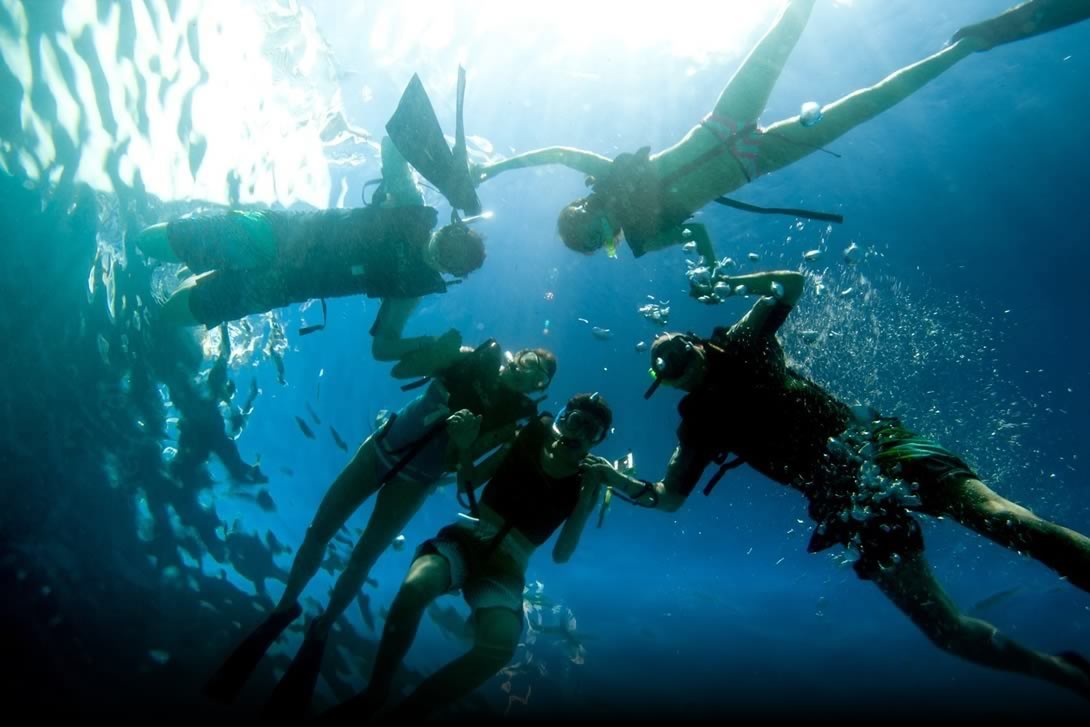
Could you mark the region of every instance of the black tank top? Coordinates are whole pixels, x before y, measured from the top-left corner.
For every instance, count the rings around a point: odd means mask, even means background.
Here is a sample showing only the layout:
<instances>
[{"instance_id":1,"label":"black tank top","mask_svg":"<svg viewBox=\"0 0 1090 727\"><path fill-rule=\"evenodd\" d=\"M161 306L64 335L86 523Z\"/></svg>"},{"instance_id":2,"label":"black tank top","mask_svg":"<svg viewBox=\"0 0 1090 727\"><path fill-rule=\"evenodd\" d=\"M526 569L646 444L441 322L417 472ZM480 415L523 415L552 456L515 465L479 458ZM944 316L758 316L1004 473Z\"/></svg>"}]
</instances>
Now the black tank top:
<instances>
[{"instance_id":1,"label":"black tank top","mask_svg":"<svg viewBox=\"0 0 1090 727\"><path fill-rule=\"evenodd\" d=\"M578 473L562 478L554 478L544 472L540 463L542 451L553 417L546 415L534 420L520 431L511 451L503 461L494 477L486 485L481 497L481 502L500 515L508 526L521 532L536 546L542 545L573 512L578 501L582 477Z\"/></svg>"}]
</instances>

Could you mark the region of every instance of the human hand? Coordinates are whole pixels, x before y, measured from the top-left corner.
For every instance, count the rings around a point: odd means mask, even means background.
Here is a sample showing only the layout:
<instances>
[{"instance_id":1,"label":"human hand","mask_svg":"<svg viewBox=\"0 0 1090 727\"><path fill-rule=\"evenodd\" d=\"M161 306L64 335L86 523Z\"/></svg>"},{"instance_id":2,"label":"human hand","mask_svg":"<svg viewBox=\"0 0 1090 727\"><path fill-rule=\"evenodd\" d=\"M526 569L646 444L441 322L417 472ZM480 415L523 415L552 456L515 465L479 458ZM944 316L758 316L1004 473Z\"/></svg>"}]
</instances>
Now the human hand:
<instances>
[{"instance_id":1,"label":"human hand","mask_svg":"<svg viewBox=\"0 0 1090 727\"><path fill-rule=\"evenodd\" d=\"M451 329L440 336L432 338L416 350L402 357L393 369L392 374L396 379L411 378L431 375L453 363L457 358L461 350L462 340L461 334L455 329Z\"/></svg>"},{"instance_id":2,"label":"human hand","mask_svg":"<svg viewBox=\"0 0 1090 727\"><path fill-rule=\"evenodd\" d=\"M467 450L476 439L479 434L482 417L467 409L462 409L450 415L447 420L447 430L453 445L460 450Z\"/></svg>"}]
</instances>

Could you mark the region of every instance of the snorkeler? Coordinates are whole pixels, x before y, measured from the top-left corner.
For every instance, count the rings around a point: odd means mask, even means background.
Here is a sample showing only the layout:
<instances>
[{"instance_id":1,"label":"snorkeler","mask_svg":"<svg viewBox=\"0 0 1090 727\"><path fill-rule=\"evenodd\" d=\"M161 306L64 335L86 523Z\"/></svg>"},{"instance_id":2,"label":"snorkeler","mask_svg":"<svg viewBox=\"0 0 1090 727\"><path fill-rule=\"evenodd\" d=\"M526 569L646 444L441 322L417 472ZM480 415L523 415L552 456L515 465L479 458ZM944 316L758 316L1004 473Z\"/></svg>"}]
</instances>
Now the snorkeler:
<instances>
[{"instance_id":1,"label":"snorkeler","mask_svg":"<svg viewBox=\"0 0 1090 727\"><path fill-rule=\"evenodd\" d=\"M429 604L444 594L460 590L473 611L474 643L470 650L425 679L389 716L400 719L425 716L469 693L512 661L523 627L523 595L528 561L559 527L561 531L551 553L555 563L566 563L573 555L586 522L597 502L600 486L597 479L584 476L590 450L609 435L613 412L598 394L580 394L572 397L555 419L545 414L525 426L512 444L475 467L470 461L458 472L467 489L487 481L479 501L479 519L473 524L461 522L442 528L436 536L421 545L390 610L367 690L323 715L322 719L365 718L371 716L387 702L396 670L413 643L418 626ZM459 446L472 441L477 418L467 417L458 423L458 431L451 436Z\"/></svg>"},{"instance_id":2,"label":"snorkeler","mask_svg":"<svg viewBox=\"0 0 1090 727\"><path fill-rule=\"evenodd\" d=\"M861 579L870 580L940 648L978 664L1046 679L1090 697L1090 664L1073 651L1054 656L1030 650L999 634L994 626L961 613L939 584L926 561L920 526L911 513L947 516L1003 546L1029 554L1084 590L1090 590L1090 538L1045 520L989 489L963 459L902 425L901 421L865 407L849 407L788 365L776 334L803 292L804 276L796 272L767 272L733 277L728 283L761 297L743 318L729 328L717 327L709 339L674 333L662 334L650 348L654 381L646 394L648 398L661 383L687 392L679 404L678 443L661 482L645 482L619 473L603 460L588 465L588 470L639 504L672 512L680 508L712 461L721 465L704 494L731 468L745 463L770 479L800 491L808 501L808 511L816 526L807 551L817 553L840 543L859 554L853 568Z\"/></svg>"},{"instance_id":3,"label":"snorkeler","mask_svg":"<svg viewBox=\"0 0 1090 727\"><path fill-rule=\"evenodd\" d=\"M446 291L450 283L443 276L464 277L484 264L485 252L482 237L459 219L433 232L439 215L436 209L425 206L408 165L389 138L382 139L382 182L367 207L306 212L232 210L223 215L182 219L149 227L141 233L138 243L145 254L163 261L184 263L192 273L163 305L162 319L178 325L213 325L307 300L362 294L385 301L417 298Z\"/></svg>"},{"instance_id":4,"label":"snorkeler","mask_svg":"<svg viewBox=\"0 0 1090 727\"><path fill-rule=\"evenodd\" d=\"M334 623L355 598L373 565L415 514L443 476L461 464L457 455L464 450L477 457L514 440L519 424L537 417L537 403L528 394L546 390L556 372L556 358L544 349L529 349L504 356L499 344L491 340L474 349L465 349L442 369L431 372L425 392L386 420L368 437L328 489L294 559L284 594L264 622L232 653L208 683L205 693L219 701L232 701L272 643L302 612L298 599L319 568L328 543L351 515L371 496L377 493L374 509L343 573L339 576L324 612L311 622L299 652L269 703L283 714L305 709L315 686L327 637ZM459 449L454 448L452 425L467 411L477 417L476 435Z\"/></svg>"},{"instance_id":5,"label":"snorkeler","mask_svg":"<svg viewBox=\"0 0 1090 727\"><path fill-rule=\"evenodd\" d=\"M896 72L875 85L850 94L823 108L806 108L802 114L762 128L756 123L792 50L805 27L815 0L791 0L776 22L742 63L711 111L676 144L651 156L649 147L611 159L592 152L568 147L548 147L473 168L477 184L508 170L558 163L587 175L592 193L567 205L558 217L558 232L567 248L589 255L605 246L611 255L622 234L634 256L692 241L708 264L715 258L702 226L689 222L692 215L711 202L755 212L770 212L840 222L838 215L800 210L760 208L723 197L760 177L793 164L906 98L970 54L1063 27L1090 17L1090 0L1031 0L990 20L961 29L944 50Z\"/></svg>"},{"instance_id":6,"label":"snorkeler","mask_svg":"<svg viewBox=\"0 0 1090 727\"><path fill-rule=\"evenodd\" d=\"M398 149L399 141L419 173L434 184L453 207L477 216L481 208L469 176L463 126L464 70L459 68L456 145L453 151L448 148L436 115L417 76L413 76L388 124L389 135L381 141L382 176L369 204L362 208L301 213L235 210L210 218L190 218L154 225L142 231L137 244L146 255L165 261L184 263L192 274L163 306L162 319L180 325L212 325L315 298L326 298L362 294L411 309L422 295L445 292L450 284L481 267L485 257L483 238L454 212L451 223L434 232L439 212L426 206L405 157ZM325 323L304 328L303 334L323 328Z\"/></svg>"}]
</instances>

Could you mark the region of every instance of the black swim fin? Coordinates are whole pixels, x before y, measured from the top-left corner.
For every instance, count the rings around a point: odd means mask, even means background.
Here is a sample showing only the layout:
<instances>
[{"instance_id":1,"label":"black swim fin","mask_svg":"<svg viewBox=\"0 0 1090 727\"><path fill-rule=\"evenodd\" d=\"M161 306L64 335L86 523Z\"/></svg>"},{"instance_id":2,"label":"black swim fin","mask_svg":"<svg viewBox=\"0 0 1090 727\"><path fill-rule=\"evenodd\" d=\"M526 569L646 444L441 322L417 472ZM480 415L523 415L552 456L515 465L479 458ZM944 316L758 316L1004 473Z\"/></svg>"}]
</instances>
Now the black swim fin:
<instances>
[{"instance_id":1,"label":"black swim fin","mask_svg":"<svg viewBox=\"0 0 1090 727\"><path fill-rule=\"evenodd\" d=\"M949 42L954 43L966 37L978 38L985 46L980 50L988 50L996 46L1036 36L1083 21L1090 18L1090 0L1028 0L991 19L964 27L956 32Z\"/></svg>"},{"instance_id":2,"label":"black swim fin","mask_svg":"<svg viewBox=\"0 0 1090 727\"><path fill-rule=\"evenodd\" d=\"M205 686L204 693L210 698L221 703L228 703L234 700L267 651L288 626L302 613L301 607L296 603L290 610L282 613L274 612L236 648L212 677Z\"/></svg>"},{"instance_id":3,"label":"black swim fin","mask_svg":"<svg viewBox=\"0 0 1090 727\"><path fill-rule=\"evenodd\" d=\"M463 114L465 71L459 66L456 131L456 142L453 152L448 146L433 107L418 75L414 74L404 92L394 113L386 125L386 131L404 158L448 200L451 206L470 215L481 214L481 205L470 177L464 132Z\"/></svg>"},{"instance_id":4,"label":"black swim fin","mask_svg":"<svg viewBox=\"0 0 1090 727\"><path fill-rule=\"evenodd\" d=\"M293 721L301 720L306 717L319 676L326 643L326 639L313 636L313 627L308 632L299 650L289 668L275 688L264 709L264 716Z\"/></svg>"}]
</instances>

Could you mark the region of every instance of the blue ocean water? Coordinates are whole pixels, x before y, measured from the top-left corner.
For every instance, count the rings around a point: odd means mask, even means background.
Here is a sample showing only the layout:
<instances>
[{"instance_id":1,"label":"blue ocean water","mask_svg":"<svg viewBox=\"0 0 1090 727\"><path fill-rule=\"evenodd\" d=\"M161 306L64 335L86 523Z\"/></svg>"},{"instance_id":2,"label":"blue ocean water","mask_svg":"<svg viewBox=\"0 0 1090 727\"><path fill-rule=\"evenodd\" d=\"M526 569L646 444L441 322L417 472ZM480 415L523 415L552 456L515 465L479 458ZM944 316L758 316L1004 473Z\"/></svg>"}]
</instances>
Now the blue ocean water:
<instances>
[{"instance_id":1,"label":"blue ocean water","mask_svg":"<svg viewBox=\"0 0 1090 727\"><path fill-rule=\"evenodd\" d=\"M98 713L141 714L168 705L184 714L219 715L196 691L232 642L259 617L249 576L289 568L291 555L267 545L297 547L326 488L348 459L326 431L331 424L353 448L369 434L376 412L409 400L369 351L375 300L330 299L327 330L301 338L294 331L321 316L317 304L278 311L287 339L283 386L263 340L229 367L241 396L255 379L262 392L236 445L245 462L260 461L275 510L256 506L256 489L233 487L214 457L207 475L170 468L180 379L163 380L164 359L201 348L140 348L156 304L101 291L170 290L172 273L148 265L125 241L138 227L226 200L201 169L237 166L246 204L357 206L364 182L378 175L374 142L412 73L420 74L448 134L453 128L456 67L468 68L466 127L479 160L561 143L606 154L672 145L707 112L747 51L776 17L778 6L690 4L535 8L520 17L497 5L293 3L239 5L239 15L196 43L198 21L175 34L164 17L197 18L196 5L100 4L81 27L72 4L5 2L2 136L5 168L5 341L3 545L8 619L19 625L18 655L32 665L16 687L27 702L61 690L70 706ZM1089 24L967 58L901 104L829 144L839 157L816 153L734 195L754 204L836 210L847 218L837 226L709 208L700 213L720 253L738 260L742 270L801 269L811 277L782 340L794 363L847 402L872 402L963 454L999 493L1079 531L1090 530L1090 497L1085 486L1090 388L1084 283L1090 226L1084 213L1090 156L1084 137ZM527 576L578 622L571 640L542 636L529 647L534 666L492 679L478 691L472 708L515 716L889 715L1079 712L1085 701L1057 686L968 664L940 651L835 552L806 554L811 527L802 497L742 467L671 515L614 504L601 529L589 525L573 561L560 567L540 551ZM406 331L412 336L458 328L469 343L493 336L509 349L546 345L561 362L544 407L556 412L571 393L599 390L615 409L615 431L599 452L612 459L632 450L640 476L659 479L675 443L677 393L666 389L644 402L648 358L634 349L661 330L638 313L649 297L671 303L670 329L705 333L742 315L743 300L708 307L687 296L686 255L680 248L640 257L576 256L555 235L556 212L585 191L583 176L561 167L505 173L478 190L493 218L477 224L488 240L486 265L449 293L424 300ZM819 2L760 119L765 124L795 115L803 101L831 102L935 51L961 26L1005 10L1005 0L957 2ZM944 520L924 521L928 559L953 600L1033 649L1090 651L1090 601L1052 571ZM366 591L379 622L410 562L414 546L456 517L459 507L449 487L432 497L404 532L409 547L383 556ZM377 635L352 608L318 701L333 702L364 685ZM406 666L430 673L466 647L426 619ZM320 100L360 135L319 149L305 131ZM233 717L259 705L299 639L294 632L250 690ZM251 39L274 72L237 79L222 65ZM95 99L105 135L68 133L67 111ZM157 63L113 64L95 28L116 28L116 57L141 58L142 43L158 49ZM207 344L186 374L200 392L216 350ZM310 406L322 424L311 440L294 423ZM322 570L306 594L323 604L333 576ZM852 266L840 254L853 242L869 254ZM103 101L118 87L133 92L129 105ZM264 584L274 599L284 586L272 576ZM200 97L222 79L223 97ZM370 503L349 524L361 528Z\"/></svg>"}]
</instances>

